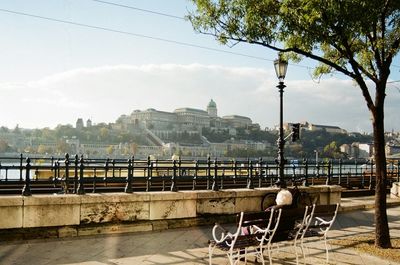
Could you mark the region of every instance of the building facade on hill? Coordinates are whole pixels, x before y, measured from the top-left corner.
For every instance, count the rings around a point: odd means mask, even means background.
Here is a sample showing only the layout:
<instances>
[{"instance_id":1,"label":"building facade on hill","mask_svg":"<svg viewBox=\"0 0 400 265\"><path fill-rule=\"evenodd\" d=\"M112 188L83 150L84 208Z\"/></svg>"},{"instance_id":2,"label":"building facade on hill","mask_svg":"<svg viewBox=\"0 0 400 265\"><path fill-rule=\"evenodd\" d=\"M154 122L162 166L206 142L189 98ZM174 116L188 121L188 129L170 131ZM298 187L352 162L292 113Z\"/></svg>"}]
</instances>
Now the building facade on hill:
<instances>
[{"instance_id":1,"label":"building facade on hill","mask_svg":"<svg viewBox=\"0 0 400 265\"><path fill-rule=\"evenodd\" d=\"M214 102L212 98L207 106L207 112L211 118L216 118L218 117L217 112L217 106L215 102Z\"/></svg>"},{"instance_id":2,"label":"building facade on hill","mask_svg":"<svg viewBox=\"0 0 400 265\"><path fill-rule=\"evenodd\" d=\"M310 131L326 131L327 133L336 134L347 134L347 131L337 126L312 124L306 121L300 123L302 129ZM293 123L285 123L283 126L284 130L291 130ZM277 131L278 130L278 126L276 126Z\"/></svg>"},{"instance_id":3,"label":"building facade on hill","mask_svg":"<svg viewBox=\"0 0 400 265\"><path fill-rule=\"evenodd\" d=\"M236 115L230 115L226 116L223 116L222 119L228 124L234 127L235 128L247 128L252 125L252 120L249 118L244 116Z\"/></svg>"},{"instance_id":4,"label":"building facade on hill","mask_svg":"<svg viewBox=\"0 0 400 265\"><path fill-rule=\"evenodd\" d=\"M246 128L252 124L252 120L246 116L233 115L221 117L218 117L218 110L215 101L211 99L205 110L185 107L176 109L172 112L159 111L152 108L145 110L136 110L129 116L123 115L118 119L121 123L128 124L141 124L148 129L165 133L169 133L166 131L180 131L184 130L191 131L196 130L200 132L202 128L211 128L216 129L233 127L234 128Z\"/></svg>"},{"instance_id":5,"label":"building facade on hill","mask_svg":"<svg viewBox=\"0 0 400 265\"><path fill-rule=\"evenodd\" d=\"M145 125L147 128L154 129L162 129L168 127L168 125L172 123L172 124L177 122L177 116L172 113L161 111L156 110L152 108L143 111L137 110L136 110L130 115L130 119L125 120L129 123L137 124L141 123Z\"/></svg>"},{"instance_id":6,"label":"building facade on hill","mask_svg":"<svg viewBox=\"0 0 400 265\"><path fill-rule=\"evenodd\" d=\"M78 118L76 122L76 129L80 130L84 128L84 123L82 118Z\"/></svg>"},{"instance_id":7,"label":"building facade on hill","mask_svg":"<svg viewBox=\"0 0 400 265\"><path fill-rule=\"evenodd\" d=\"M344 144L340 146L340 151L346 154L350 158L363 159L367 159L373 156L373 144L371 143L361 143L355 142L351 144Z\"/></svg>"},{"instance_id":8,"label":"building facade on hill","mask_svg":"<svg viewBox=\"0 0 400 265\"><path fill-rule=\"evenodd\" d=\"M337 126L321 125L320 125L308 123L306 124L305 124L304 128L308 129L310 131L320 131L324 130L328 133L337 134L347 134L347 131Z\"/></svg>"},{"instance_id":9,"label":"building facade on hill","mask_svg":"<svg viewBox=\"0 0 400 265\"><path fill-rule=\"evenodd\" d=\"M198 128L199 130L202 128L209 128L210 126L210 118L211 118L207 111L191 108L181 108L174 110L174 114L175 113L177 117L177 121L179 125L185 128Z\"/></svg>"},{"instance_id":10,"label":"building facade on hill","mask_svg":"<svg viewBox=\"0 0 400 265\"><path fill-rule=\"evenodd\" d=\"M390 155L399 154L400 152L400 145L396 145L388 143L385 147L386 155Z\"/></svg>"}]
</instances>

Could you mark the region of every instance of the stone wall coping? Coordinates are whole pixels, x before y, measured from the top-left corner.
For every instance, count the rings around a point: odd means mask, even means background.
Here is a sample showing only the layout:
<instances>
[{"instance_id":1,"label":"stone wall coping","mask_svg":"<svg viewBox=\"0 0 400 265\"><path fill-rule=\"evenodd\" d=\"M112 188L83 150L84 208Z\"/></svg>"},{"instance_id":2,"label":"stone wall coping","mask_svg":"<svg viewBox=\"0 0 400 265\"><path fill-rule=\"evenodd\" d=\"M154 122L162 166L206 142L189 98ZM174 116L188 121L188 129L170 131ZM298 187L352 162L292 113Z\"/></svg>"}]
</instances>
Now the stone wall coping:
<instances>
[{"instance_id":1,"label":"stone wall coping","mask_svg":"<svg viewBox=\"0 0 400 265\"><path fill-rule=\"evenodd\" d=\"M83 198L79 195L73 195L67 194L69 195L40 195L24 196L23 199L23 204L26 206L30 206L41 205L39 206L48 205L61 205L80 204Z\"/></svg>"},{"instance_id":2,"label":"stone wall coping","mask_svg":"<svg viewBox=\"0 0 400 265\"><path fill-rule=\"evenodd\" d=\"M155 191L126 193L87 193L83 195L69 194L55 194L26 196L0 196L0 218L0 229L25 228L76 226L88 224L105 223L116 224L117 226L111 226L107 233L117 231L119 222L135 223L144 221L161 220L158 224L160 230L165 226L165 220L183 220L201 217L225 215L243 211L259 211L260 203L264 195L268 193L276 193L281 189L275 188L236 189L213 191L209 190L195 191L179 191L175 192L167 191L159 192ZM338 186L319 185L308 187L298 186L301 191L317 195L318 203L323 204L335 203L340 201L342 188ZM67 235L78 235L81 233L64 228L60 233ZM150 229L143 226L139 229Z\"/></svg>"},{"instance_id":3,"label":"stone wall coping","mask_svg":"<svg viewBox=\"0 0 400 265\"><path fill-rule=\"evenodd\" d=\"M230 198L236 196L236 191L234 190L224 190L222 191L198 191L197 194L197 198L200 199L208 199L225 198Z\"/></svg>"},{"instance_id":4,"label":"stone wall coping","mask_svg":"<svg viewBox=\"0 0 400 265\"><path fill-rule=\"evenodd\" d=\"M182 199L188 200L193 199L191 200L196 200L198 196L197 195L197 191L181 191L177 192L167 191L162 191L158 192L148 192L150 197L150 201L155 201L174 200L184 200Z\"/></svg>"},{"instance_id":5,"label":"stone wall coping","mask_svg":"<svg viewBox=\"0 0 400 265\"><path fill-rule=\"evenodd\" d=\"M23 196L1 196L0 199L0 207L15 206L22 206L23 204Z\"/></svg>"},{"instance_id":6,"label":"stone wall coping","mask_svg":"<svg viewBox=\"0 0 400 265\"><path fill-rule=\"evenodd\" d=\"M80 195L82 198L81 204L106 203L110 203L129 202L138 202L149 201L150 197L150 196L149 192L141 192L139 193L94 193L90 194Z\"/></svg>"},{"instance_id":7,"label":"stone wall coping","mask_svg":"<svg viewBox=\"0 0 400 265\"><path fill-rule=\"evenodd\" d=\"M306 189L312 193L321 192L336 192L344 190L344 188L338 185L312 185L314 186L305 187L301 186L297 187L301 190Z\"/></svg>"},{"instance_id":8,"label":"stone wall coping","mask_svg":"<svg viewBox=\"0 0 400 265\"><path fill-rule=\"evenodd\" d=\"M262 196L268 193L275 193L279 192L280 188L274 187L270 187L272 188L264 188L246 189L240 189L236 190L239 192L237 193L240 197L244 197L240 195L243 194L245 194L245 196L248 196L248 191L251 191L251 195L254 196ZM246 191L247 189L247 193Z\"/></svg>"}]
</instances>

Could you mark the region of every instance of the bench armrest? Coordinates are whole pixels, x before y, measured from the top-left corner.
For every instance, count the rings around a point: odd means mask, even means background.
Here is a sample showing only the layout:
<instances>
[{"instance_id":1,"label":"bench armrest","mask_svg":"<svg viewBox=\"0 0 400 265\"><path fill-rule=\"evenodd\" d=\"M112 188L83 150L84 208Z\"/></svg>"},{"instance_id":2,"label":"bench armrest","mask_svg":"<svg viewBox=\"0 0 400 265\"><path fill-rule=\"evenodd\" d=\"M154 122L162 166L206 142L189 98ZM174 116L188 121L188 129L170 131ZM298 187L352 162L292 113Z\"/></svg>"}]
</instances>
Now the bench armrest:
<instances>
[{"instance_id":1,"label":"bench armrest","mask_svg":"<svg viewBox=\"0 0 400 265\"><path fill-rule=\"evenodd\" d=\"M329 224L334 220L327 221L324 219L320 217L315 217L316 221L315 220L315 225L324 225Z\"/></svg>"},{"instance_id":2,"label":"bench armrest","mask_svg":"<svg viewBox=\"0 0 400 265\"><path fill-rule=\"evenodd\" d=\"M223 242L224 241L229 238L232 238L234 235L226 229L217 223L216 223L213 228L212 231L213 240L217 243ZM218 231L220 234L220 236L217 236Z\"/></svg>"}]
</instances>

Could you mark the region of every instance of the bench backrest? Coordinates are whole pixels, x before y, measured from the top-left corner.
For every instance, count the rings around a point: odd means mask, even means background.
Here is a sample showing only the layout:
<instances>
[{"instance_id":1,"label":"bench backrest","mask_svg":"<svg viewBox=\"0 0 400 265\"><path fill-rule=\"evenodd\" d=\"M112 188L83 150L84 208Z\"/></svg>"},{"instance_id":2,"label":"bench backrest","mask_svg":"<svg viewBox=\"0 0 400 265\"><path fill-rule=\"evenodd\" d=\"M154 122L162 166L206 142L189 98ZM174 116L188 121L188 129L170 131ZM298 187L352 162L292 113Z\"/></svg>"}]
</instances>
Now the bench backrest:
<instances>
[{"instance_id":1,"label":"bench backrest","mask_svg":"<svg viewBox=\"0 0 400 265\"><path fill-rule=\"evenodd\" d=\"M262 211L258 212L245 212L243 216L242 227L247 227L255 225L262 228L267 226L269 221L270 216L270 212L267 212ZM239 215L237 215L237 225L239 222Z\"/></svg>"},{"instance_id":2,"label":"bench backrest","mask_svg":"<svg viewBox=\"0 0 400 265\"><path fill-rule=\"evenodd\" d=\"M282 211L281 218L274 237L272 241L275 242L284 241L290 239L290 235L293 231L296 225L298 224L302 224L305 220L306 216L311 216L312 218L313 211L313 207L311 206L309 207L292 208L284 209ZM308 219L310 222L310 218L308 217L307 221Z\"/></svg>"}]
</instances>

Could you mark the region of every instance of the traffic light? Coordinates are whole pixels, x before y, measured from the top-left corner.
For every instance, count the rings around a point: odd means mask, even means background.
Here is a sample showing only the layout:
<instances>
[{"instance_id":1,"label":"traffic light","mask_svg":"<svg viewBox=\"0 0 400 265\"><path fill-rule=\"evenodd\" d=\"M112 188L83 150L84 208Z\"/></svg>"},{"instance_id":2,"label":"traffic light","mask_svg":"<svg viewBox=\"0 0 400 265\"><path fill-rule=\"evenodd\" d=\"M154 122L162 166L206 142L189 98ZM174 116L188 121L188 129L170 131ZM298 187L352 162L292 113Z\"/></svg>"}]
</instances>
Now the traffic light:
<instances>
[{"instance_id":1,"label":"traffic light","mask_svg":"<svg viewBox=\"0 0 400 265\"><path fill-rule=\"evenodd\" d=\"M292 137L292 142L294 142L300 139L300 123L295 123L293 124L292 125L292 134L291 139Z\"/></svg>"}]
</instances>

